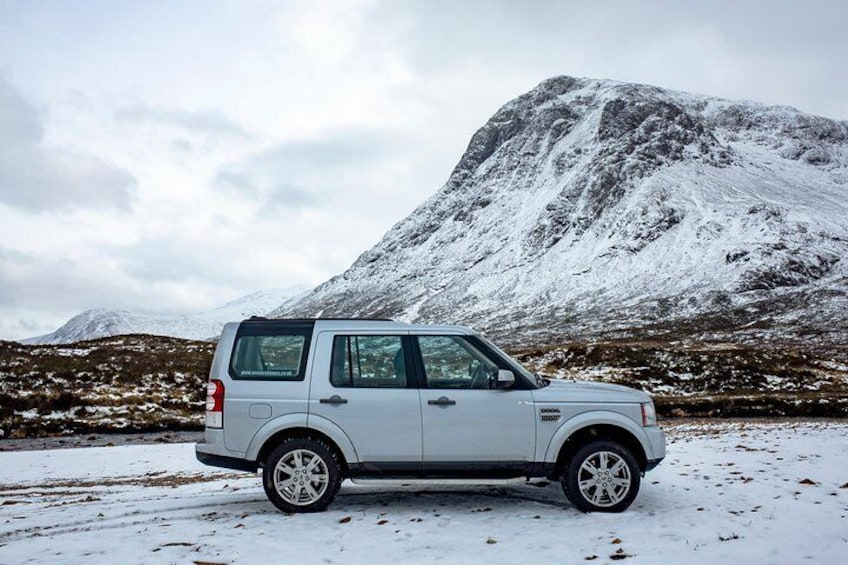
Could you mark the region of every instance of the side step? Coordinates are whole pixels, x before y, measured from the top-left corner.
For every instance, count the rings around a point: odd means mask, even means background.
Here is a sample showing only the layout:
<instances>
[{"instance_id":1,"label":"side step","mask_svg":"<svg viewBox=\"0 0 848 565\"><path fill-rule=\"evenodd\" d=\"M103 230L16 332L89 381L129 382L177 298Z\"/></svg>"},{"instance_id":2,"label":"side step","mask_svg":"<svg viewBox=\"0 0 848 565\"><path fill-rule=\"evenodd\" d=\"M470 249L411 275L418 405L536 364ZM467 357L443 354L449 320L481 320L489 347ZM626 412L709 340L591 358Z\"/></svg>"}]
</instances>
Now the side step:
<instances>
[{"instance_id":1,"label":"side step","mask_svg":"<svg viewBox=\"0 0 848 565\"><path fill-rule=\"evenodd\" d=\"M542 478L524 478L520 477L516 478L500 479L472 479L468 478L454 479L437 478L431 479L412 479L370 478L360 478L349 479L353 484L361 486L415 486L438 485L481 485L486 486L525 485L541 487L545 487L551 484L549 480Z\"/></svg>"}]
</instances>

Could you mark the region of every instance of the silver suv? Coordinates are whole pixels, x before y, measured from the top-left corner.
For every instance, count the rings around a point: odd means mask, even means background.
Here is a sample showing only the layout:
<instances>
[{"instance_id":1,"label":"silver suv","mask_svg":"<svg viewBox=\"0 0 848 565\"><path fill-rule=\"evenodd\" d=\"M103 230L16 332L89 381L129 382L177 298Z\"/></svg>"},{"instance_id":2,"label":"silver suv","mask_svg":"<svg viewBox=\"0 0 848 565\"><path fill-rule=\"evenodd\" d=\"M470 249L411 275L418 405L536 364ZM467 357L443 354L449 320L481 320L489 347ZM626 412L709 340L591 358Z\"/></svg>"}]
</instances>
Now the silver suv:
<instances>
[{"instance_id":1,"label":"silver suv","mask_svg":"<svg viewBox=\"0 0 848 565\"><path fill-rule=\"evenodd\" d=\"M411 325L388 320L253 320L226 324L216 349L208 387L205 440L196 445L196 458L208 465L250 471L263 470L264 489L271 502L283 512L321 511L331 503L344 478L448 478L481 479L526 477L559 480L568 499L582 511L624 511L637 495L642 474L656 466L665 455L665 437L657 424L653 403L646 393L610 384L552 381L532 374L476 331L458 326Z\"/></svg>"}]
</instances>

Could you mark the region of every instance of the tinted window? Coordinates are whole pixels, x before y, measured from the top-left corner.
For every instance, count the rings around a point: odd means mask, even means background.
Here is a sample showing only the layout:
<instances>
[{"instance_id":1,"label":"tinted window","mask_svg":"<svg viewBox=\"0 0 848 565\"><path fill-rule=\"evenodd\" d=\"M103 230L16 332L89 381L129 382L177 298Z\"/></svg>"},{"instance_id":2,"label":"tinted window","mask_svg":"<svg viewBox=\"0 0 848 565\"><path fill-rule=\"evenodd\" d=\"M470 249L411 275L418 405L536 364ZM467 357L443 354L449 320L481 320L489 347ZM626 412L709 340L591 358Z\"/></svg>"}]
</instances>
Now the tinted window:
<instances>
[{"instance_id":1,"label":"tinted window","mask_svg":"<svg viewBox=\"0 0 848 565\"><path fill-rule=\"evenodd\" d=\"M428 388L467 388L484 389L493 388L499 368L478 349L464 338L455 336L418 336L418 340Z\"/></svg>"},{"instance_id":2,"label":"tinted window","mask_svg":"<svg viewBox=\"0 0 848 565\"><path fill-rule=\"evenodd\" d=\"M400 336L338 336L334 337L331 372L331 385L338 387L370 387L403 388L407 386L407 376L402 339Z\"/></svg>"},{"instance_id":3,"label":"tinted window","mask_svg":"<svg viewBox=\"0 0 848 565\"><path fill-rule=\"evenodd\" d=\"M281 380L303 380L304 346L306 342L306 335L244 335L237 338L231 362L231 373L234 378Z\"/></svg>"}]
</instances>

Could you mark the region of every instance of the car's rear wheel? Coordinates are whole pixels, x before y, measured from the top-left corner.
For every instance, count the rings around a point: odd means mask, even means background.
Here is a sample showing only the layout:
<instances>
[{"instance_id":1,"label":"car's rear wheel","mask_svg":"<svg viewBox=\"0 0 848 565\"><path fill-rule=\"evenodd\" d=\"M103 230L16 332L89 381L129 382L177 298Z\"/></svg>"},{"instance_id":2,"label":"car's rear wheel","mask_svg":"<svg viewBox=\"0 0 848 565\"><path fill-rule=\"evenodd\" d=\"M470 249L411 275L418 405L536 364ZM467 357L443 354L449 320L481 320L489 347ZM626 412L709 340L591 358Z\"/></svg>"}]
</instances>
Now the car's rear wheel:
<instances>
[{"instance_id":1,"label":"car's rear wheel","mask_svg":"<svg viewBox=\"0 0 848 565\"><path fill-rule=\"evenodd\" d=\"M263 471L263 486L270 501L281 511L290 513L303 512L315 512L323 510L331 503L339 488L341 481L339 462L331 449L321 441L308 438L293 438L284 441L272 451L266 461Z\"/></svg>"},{"instance_id":2,"label":"car's rear wheel","mask_svg":"<svg viewBox=\"0 0 848 565\"><path fill-rule=\"evenodd\" d=\"M570 460L561 478L563 489L568 499L581 511L620 512L629 507L638 493L641 480L641 472L635 458L623 445L610 441L595 441L580 448Z\"/></svg>"}]
</instances>

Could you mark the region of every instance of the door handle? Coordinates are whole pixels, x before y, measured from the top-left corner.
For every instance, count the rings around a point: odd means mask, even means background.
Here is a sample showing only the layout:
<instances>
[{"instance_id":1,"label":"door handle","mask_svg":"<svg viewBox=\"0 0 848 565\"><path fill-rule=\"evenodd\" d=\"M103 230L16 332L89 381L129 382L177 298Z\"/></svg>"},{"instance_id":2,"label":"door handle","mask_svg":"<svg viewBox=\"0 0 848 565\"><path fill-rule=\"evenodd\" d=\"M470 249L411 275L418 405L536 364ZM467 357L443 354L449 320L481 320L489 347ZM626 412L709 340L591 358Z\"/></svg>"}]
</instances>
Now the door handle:
<instances>
[{"instance_id":1,"label":"door handle","mask_svg":"<svg viewBox=\"0 0 848 565\"><path fill-rule=\"evenodd\" d=\"M318 401L322 404L329 404L334 405L347 404L348 400L337 395L334 395L329 398L322 398Z\"/></svg>"},{"instance_id":2,"label":"door handle","mask_svg":"<svg viewBox=\"0 0 848 565\"><path fill-rule=\"evenodd\" d=\"M446 406L455 405L456 401L443 396L435 400L428 400L428 405Z\"/></svg>"}]
</instances>

